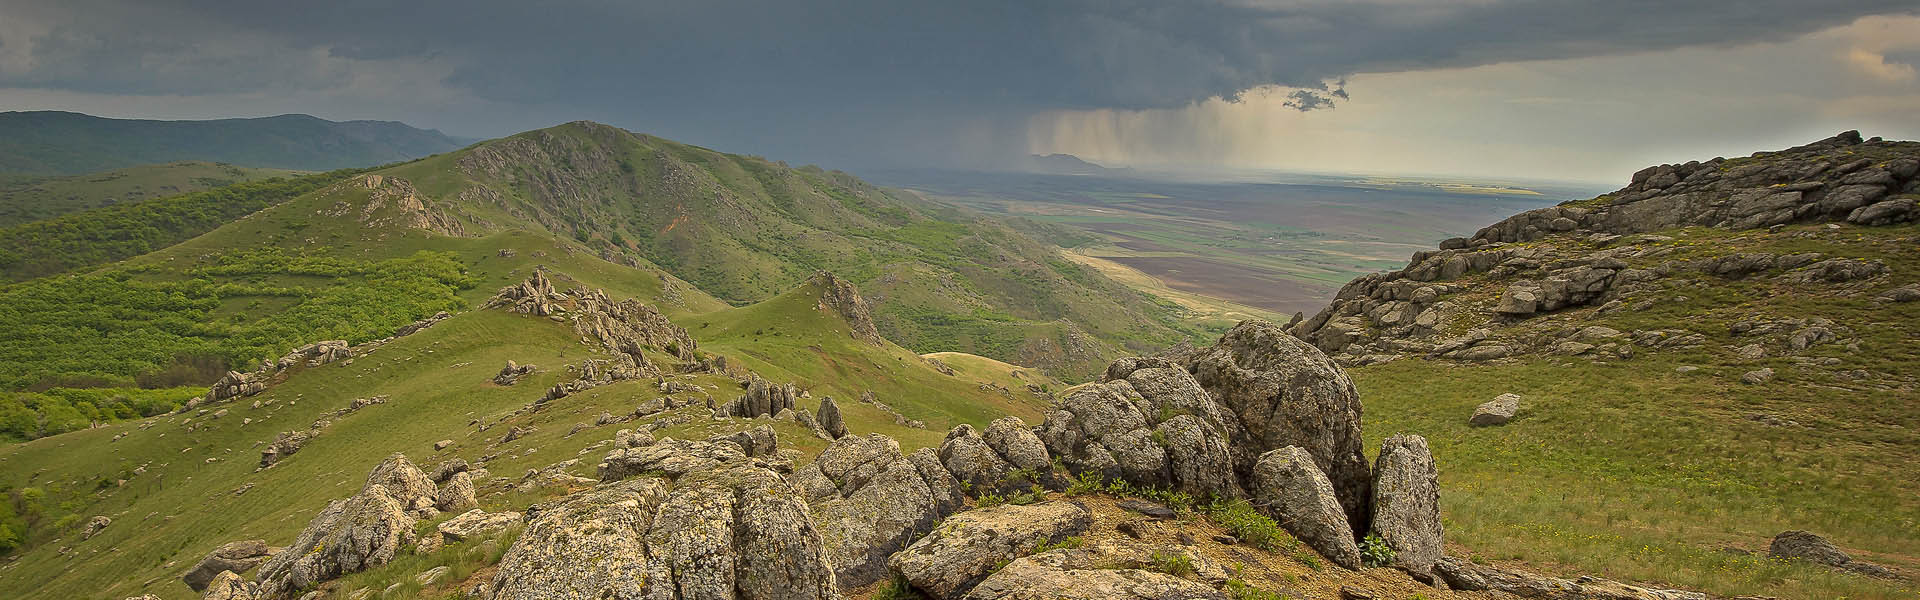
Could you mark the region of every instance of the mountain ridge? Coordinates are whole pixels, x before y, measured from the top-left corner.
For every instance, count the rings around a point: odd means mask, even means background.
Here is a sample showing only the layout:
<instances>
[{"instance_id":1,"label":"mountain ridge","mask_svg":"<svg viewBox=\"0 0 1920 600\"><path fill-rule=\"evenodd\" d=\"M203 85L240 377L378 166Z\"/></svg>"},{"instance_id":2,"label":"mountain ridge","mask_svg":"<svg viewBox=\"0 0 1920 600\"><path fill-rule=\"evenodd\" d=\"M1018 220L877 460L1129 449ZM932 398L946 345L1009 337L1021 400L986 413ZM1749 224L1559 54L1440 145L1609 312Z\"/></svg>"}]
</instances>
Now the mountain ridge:
<instances>
[{"instance_id":1,"label":"mountain ridge","mask_svg":"<svg viewBox=\"0 0 1920 600\"><path fill-rule=\"evenodd\" d=\"M331 121L299 113L267 117L205 120L114 119L64 111L0 111L0 173L65 175L187 160L223 162L246 166L318 171L385 164L457 149L465 144L436 130L422 130L394 121Z\"/></svg>"}]
</instances>

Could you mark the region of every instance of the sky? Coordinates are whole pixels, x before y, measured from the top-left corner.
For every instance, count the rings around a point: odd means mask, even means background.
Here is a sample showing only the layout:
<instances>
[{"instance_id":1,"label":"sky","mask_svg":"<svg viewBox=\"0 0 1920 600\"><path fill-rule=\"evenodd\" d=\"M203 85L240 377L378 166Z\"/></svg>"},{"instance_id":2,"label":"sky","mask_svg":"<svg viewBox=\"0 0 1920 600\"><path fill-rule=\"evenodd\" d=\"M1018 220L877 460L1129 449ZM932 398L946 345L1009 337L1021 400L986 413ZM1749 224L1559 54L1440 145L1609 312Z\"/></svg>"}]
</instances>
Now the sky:
<instances>
[{"instance_id":1,"label":"sky","mask_svg":"<svg viewBox=\"0 0 1920 600\"><path fill-rule=\"evenodd\" d=\"M584 118L728 151L838 168L1007 167L1031 153L1065 152L1113 166L1203 171L1226 168L1622 183L1640 166L1787 147L1850 129L1889 138L1920 139L1920 0L1565 1L1561 0L925 0L463 1L0 0L0 110L65 110L132 118L212 118L304 113L331 119L397 120L463 137L492 137Z\"/></svg>"}]
</instances>

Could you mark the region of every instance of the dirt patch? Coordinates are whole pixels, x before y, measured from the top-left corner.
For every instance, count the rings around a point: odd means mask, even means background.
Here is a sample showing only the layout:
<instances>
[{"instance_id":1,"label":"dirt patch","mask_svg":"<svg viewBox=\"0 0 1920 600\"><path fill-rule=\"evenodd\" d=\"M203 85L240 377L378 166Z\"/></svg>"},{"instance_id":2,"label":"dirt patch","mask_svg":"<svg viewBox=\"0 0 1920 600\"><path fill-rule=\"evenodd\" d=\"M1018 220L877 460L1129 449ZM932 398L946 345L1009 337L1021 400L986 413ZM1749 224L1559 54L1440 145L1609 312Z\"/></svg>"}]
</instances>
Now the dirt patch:
<instances>
[{"instance_id":1,"label":"dirt patch","mask_svg":"<svg viewBox=\"0 0 1920 600\"><path fill-rule=\"evenodd\" d=\"M1315 313L1326 305L1337 290L1335 286L1310 284L1287 280L1280 274L1209 259L1192 257L1103 257L1109 260L1123 264L1157 278L1173 289L1219 298L1246 305L1286 314L1297 312Z\"/></svg>"}]
</instances>

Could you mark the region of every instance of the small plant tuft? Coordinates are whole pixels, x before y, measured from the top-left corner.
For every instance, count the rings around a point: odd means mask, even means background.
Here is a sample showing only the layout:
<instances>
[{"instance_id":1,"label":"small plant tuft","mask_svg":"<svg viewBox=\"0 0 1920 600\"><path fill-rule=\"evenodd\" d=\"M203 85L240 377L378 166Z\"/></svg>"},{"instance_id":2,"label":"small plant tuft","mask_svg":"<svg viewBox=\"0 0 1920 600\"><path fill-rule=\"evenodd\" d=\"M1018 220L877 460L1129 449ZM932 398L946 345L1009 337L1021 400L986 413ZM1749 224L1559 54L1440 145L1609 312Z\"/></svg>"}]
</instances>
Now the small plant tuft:
<instances>
[{"instance_id":1,"label":"small plant tuft","mask_svg":"<svg viewBox=\"0 0 1920 600\"><path fill-rule=\"evenodd\" d=\"M1377 533L1370 533L1360 542L1360 550L1363 563L1369 567L1385 567L1393 561L1395 553Z\"/></svg>"}]
</instances>

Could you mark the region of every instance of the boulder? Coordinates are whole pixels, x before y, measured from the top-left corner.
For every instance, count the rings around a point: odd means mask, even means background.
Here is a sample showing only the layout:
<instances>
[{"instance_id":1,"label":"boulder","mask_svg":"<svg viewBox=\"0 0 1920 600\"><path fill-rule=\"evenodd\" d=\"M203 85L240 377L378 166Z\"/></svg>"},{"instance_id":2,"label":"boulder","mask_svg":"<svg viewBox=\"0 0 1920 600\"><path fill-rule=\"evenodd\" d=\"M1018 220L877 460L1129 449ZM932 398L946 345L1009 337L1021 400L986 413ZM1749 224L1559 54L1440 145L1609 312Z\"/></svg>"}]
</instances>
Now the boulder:
<instances>
[{"instance_id":1,"label":"boulder","mask_svg":"<svg viewBox=\"0 0 1920 600\"><path fill-rule=\"evenodd\" d=\"M1361 569L1362 564L1355 536L1331 484L1306 451L1298 447L1290 446L1265 453L1256 464L1248 490L1254 505L1303 542L1333 563L1349 569Z\"/></svg>"},{"instance_id":2,"label":"boulder","mask_svg":"<svg viewBox=\"0 0 1920 600\"><path fill-rule=\"evenodd\" d=\"M434 507L438 510L444 512L461 511L477 507L476 489L470 473L466 471L459 471L448 477L436 492Z\"/></svg>"},{"instance_id":3,"label":"boulder","mask_svg":"<svg viewBox=\"0 0 1920 600\"><path fill-rule=\"evenodd\" d=\"M1102 383L1083 386L1065 398L1048 413L1038 436L1048 450L1075 474L1093 473L1143 486L1166 487L1193 494L1238 497L1244 495L1234 474L1235 456L1230 440L1237 427L1185 368L1159 357L1123 358L1109 365Z\"/></svg>"},{"instance_id":4,"label":"boulder","mask_svg":"<svg viewBox=\"0 0 1920 600\"><path fill-rule=\"evenodd\" d=\"M974 495L989 493L1010 494L1025 490L1038 483L1015 474L1016 467L989 446L984 439L971 425L962 424L951 430L937 450L942 465Z\"/></svg>"},{"instance_id":5,"label":"boulder","mask_svg":"<svg viewBox=\"0 0 1920 600\"><path fill-rule=\"evenodd\" d=\"M1509 421L1517 414L1521 397L1511 393L1504 393L1478 406L1469 420L1469 425L1479 427L1503 425Z\"/></svg>"},{"instance_id":6,"label":"boulder","mask_svg":"<svg viewBox=\"0 0 1920 600\"><path fill-rule=\"evenodd\" d=\"M1741 376L1742 383L1753 385L1763 384L1773 379L1776 373L1772 368L1768 367L1752 371L1748 371Z\"/></svg>"},{"instance_id":7,"label":"boulder","mask_svg":"<svg viewBox=\"0 0 1920 600\"><path fill-rule=\"evenodd\" d=\"M777 473L736 460L675 478L643 477L613 482L567 496L540 510L501 560L491 583L494 600L528 600L558 598L665 598L823 599L839 597L832 566L799 492Z\"/></svg>"},{"instance_id":8,"label":"boulder","mask_svg":"<svg viewBox=\"0 0 1920 600\"><path fill-rule=\"evenodd\" d=\"M437 513L434 507L438 497L438 492L433 481L402 454L396 453L389 456L370 473L362 491L381 485L406 510L418 517L430 517Z\"/></svg>"},{"instance_id":9,"label":"boulder","mask_svg":"<svg viewBox=\"0 0 1920 600\"><path fill-rule=\"evenodd\" d=\"M191 569L182 575L183 582L196 592L204 592L218 575L224 571L242 575L265 562L275 550L267 545L264 540L242 540L225 544L213 550Z\"/></svg>"},{"instance_id":10,"label":"boulder","mask_svg":"<svg viewBox=\"0 0 1920 600\"><path fill-rule=\"evenodd\" d=\"M260 585L252 581L248 581L236 573L229 571L222 571L215 576L206 587L202 600L258 600L269 597L263 593Z\"/></svg>"},{"instance_id":11,"label":"boulder","mask_svg":"<svg viewBox=\"0 0 1920 600\"><path fill-rule=\"evenodd\" d=\"M1444 554L1437 470L1426 440L1419 435L1397 435L1386 439L1378 456L1373 487L1373 515L1371 531L1377 534L1394 552L1393 566L1401 568L1421 579L1429 577L1433 566Z\"/></svg>"},{"instance_id":12,"label":"boulder","mask_svg":"<svg viewBox=\"0 0 1920 600\"><path fill-rule=\"evenodd\" d=\"M1771 542L1768 552L1768 557L1785 560L1803 560L1814 563L1835 567L1847 564L1852 561L1850 556L1822 536L1802 530L1789 530L1776 535Z\"/></svg>"},{"instance_id":13,"label":"boulder","mask_svg":"<svg viewBox=\"0 0 1920 600\"><path fill-rule=\"evenodd\" d=\"M266 448L262 450L259 466L263 468L269 467L283 459L294 454L313 438L313 434L303 431L286 431L278 434L273 442L269 443Z\"/></svg>"},{"instance_id":14,"label":"boulder","mask_svg":"<svg viewBox=\"0 0 1920 600\"><path fill-rule=\"evenodd\" d=\"M428 478L436 484L443 484L455 474L472 471L472 466L465 460L457 457L442 462L437 466Z\"/></svg>"},{"instance_id":15,"label":"boulder","mask_svg":"<svg viewBox=\"0 0 1920 600\"><path fill-rule=\"evenodd\" d=\"M441 523L435 529L447 542L456 542L468 540L505 530L523 522L523 515L518 512L507 511L490 513L476 508Z\"/></svg>"},{"instance_id":16,"label":"boulder","mask_svg":"<svg viewBox=\"0 0 1920 600\"><path fill-rule=\"evenodd\" d=\"M761 457L773 455L777 449L777 435L770 426L761 425L754 428L733 433L709 438L711 442L729 442L739 446L745 455L751 457Z\"/></svg>"},{"instance_id":17,"label":"boulder","mask_svg":"<svg viewBox=\"0 0 1920 600\"><path fill-rule=\"evenodd\" d=\"M360 493L347 499L334 501L308 524L291 545L276 553L261 566L257 578L262 596L272 598L286 596L324 581L391 562L403 547L415 541L414 525L417 521L404 504L381 483L371 482Z\"/></svg>"},{"instance_id":18,"label":"boulder","mask_svg":"<svg viewBox=\"0 0 1920 600\"><path fill-rule=\"evenodd\" d=\"M965 596L998 566L1030 553L1040 544L1056 542L1086 531L1092 522L1088 509L1073 503L1057 501L1030 505L1008 504L968 511L950 517L926 536L891 557L887 565L914 587L938 599L956 599Z\"/></svg>"},{"instance_id":19,"label":"boulder","mask_svg":"<svg viewBox=\"0 0 1920 600\"><path fill-rule=\"evenodd\" d=\"M1331 482L1352 526L1365 531L1370 519L1371 479L1360 436L1361 404L1355 387L1344 371L1318 349L1290 335L1272 323L1250 319L1234 327L1188 365L1196 381L1229 416L1228 422L1237 424L1237 431L1230 431L1237 469L1245 478L1259 457L1274 449L1295 445L1307 451Z\"/></svg>"},{"instance_id":20,"label":"boulder","mask_svg":"<svg viewBox=\"0 0 1920 600\"><path fill-rule=\"evenodd\" d=\"M80 536L82 540L90 539L112 524L112 518L102 515L97 515L88 519Z\"/></svg>"},{"instance_id":21,"label":"boulder","mask_svg":"<svg viewBox=\"0 0 1920 600\"><path fill-rule=\"evenodd\" d=\"M998 454L1003 457L1017 468L1045 471L1052 468L1047 448L1019 417L1009 416L995 420L989 424L982 436L985 443Z\"/></svg>"},{"instance_id":22,"label":"boulder","mask_svg":"<svg viewBox=\"0 0 1920 600\"><path fill-rule=\"evenodd\" d=\"M836 439L845 436L848 432L839 409L831 397L823 397L817 411L817 418L821 427L831 438Z\"/></svg>"},{"instance_id":23,"label":"boulder","mask_svg":"<svg viewBox=\"0 0 1920 600\"><path fill-rule=\"evenodd\" d=\"M1705 594L1679 590L1646 588L1594 577L1584 576L1574 580L1542 576L1488 565L1481 565L1456 557L1445 557L1435 564L1434 572L1453 590L1473 592L1494 592L1500 597L1505 595L1544 600L1709 600Z\"/></svg>"},{"instance_id":24,"label":"boulder","mask_svg":"<svg viewBox=\"0 0 1920 600\"><path fill-rule=\"evenodd\" d=\"M680 477L689 473L714 468L724 463L734 462L747 458L740 446L732 442L688 441L665 438L652 444L636 447L616 448L609 453L598 466L598 478L604 482L616 481L636 476Z\"/></svg>"}]
</instances>

